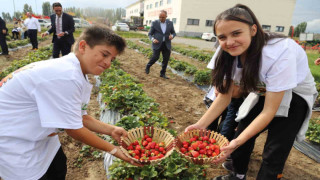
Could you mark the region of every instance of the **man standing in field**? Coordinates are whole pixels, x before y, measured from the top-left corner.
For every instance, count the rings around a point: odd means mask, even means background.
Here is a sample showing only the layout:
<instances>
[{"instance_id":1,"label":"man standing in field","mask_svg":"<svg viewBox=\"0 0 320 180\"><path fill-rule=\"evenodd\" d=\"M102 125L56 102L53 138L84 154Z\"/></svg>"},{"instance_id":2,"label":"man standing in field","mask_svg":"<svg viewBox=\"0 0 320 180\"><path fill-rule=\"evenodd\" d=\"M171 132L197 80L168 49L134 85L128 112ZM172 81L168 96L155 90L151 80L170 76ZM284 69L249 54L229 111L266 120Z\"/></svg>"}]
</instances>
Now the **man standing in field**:
<instances>
[{"instance_id":1,"label":"man standing in field","mask_svg":"<svg viewBox=\"0 0 320 180\"><path fill-rule=\"evenodd\" d=\"M30 12L27 12L27 18L24 23L28 30L28 35L30 39L30 41L32 45L32 50L37 50L38 48L37 31L40 33L41 31L41 27L38 21L38 19L34 18Z\"/></svg>"},{"instance_id":2,"label":"man standing in field","mask_svg":"<svg viewBox=\"0 0 320 180\"><path fill-rule=\"evenodd\" d=\"M71 47L74 42L75 42L74 38L73 33L75 30L74 21L72 16L62 11L62 5L58 2L52 4L52 6L55 13L50 16L51 22L51 28L46 32L42 34L42 38L43 37L52 33L53 33L53 37L52 41L53 45L53 58L58 58L61 50L62 57L63 56L69 54L71 51Z\"/></svg>"},{"instance_id":3,"label":"man standing in field","mask_svg":"<svg viewBox=\"0 0 320 180\"><path fill-rule=\"evenodd\" d=\"M167 16L167 12L163 10L161 10L159 16L159 20L153 21L151 27L151 28L148 34L149 38L152 42L153 55L147 65L145 71L148 75L150 71L150 67L159 59L160 53L161 51L162 53L163 59L162 64L162 68L160 72L160 77L164 78L165 79L169 79L166 75L166 70L170 56L171 52L171 41L176 35L172 21L166 20Z\"/></svg>"}]
</instances>

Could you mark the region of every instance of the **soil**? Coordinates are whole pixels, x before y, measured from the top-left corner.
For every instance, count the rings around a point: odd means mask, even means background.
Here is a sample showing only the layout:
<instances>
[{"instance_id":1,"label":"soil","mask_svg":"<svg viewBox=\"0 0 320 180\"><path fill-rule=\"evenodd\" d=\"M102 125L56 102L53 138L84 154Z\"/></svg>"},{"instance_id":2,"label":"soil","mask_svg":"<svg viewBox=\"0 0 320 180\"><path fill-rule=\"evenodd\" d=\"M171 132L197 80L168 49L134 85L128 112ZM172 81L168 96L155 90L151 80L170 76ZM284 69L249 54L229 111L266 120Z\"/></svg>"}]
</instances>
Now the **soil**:
<instances>
[{"instance_id":1,"label":"soil","mask_svg":"<svg viewBox=\"0 0 320 180\"><path fill-rule=\"evenodd\" d=\"M174 122L168 126L180 133L189 125L196 122L205 113L206 108L202 101L202 99L205 93L190 82L185 81L180 77L170 72L166 72L170 79L159 78L161 67L156 64L152 66L149 76L144 73L145 65L149 62L147 58L133 50L127 49L125 53L118 58L121 64L121 68L130 74L142 84L144 84L143 89L150 97L154 98L156 102L160 104L160 110L168 119ZM106 180L105 171L103 165L103 160L94 158L92 156L86 157L80 152L84 144L76 141L64 134L60 134L60 139L63 149L68 159L68 165L67 180L75 180L79 179L92 180ZM292 148L284 169L284 177L281 179L300 180L320 179L320 164L314 161L298 151ZM257 138L255 147L251 157L247 179L252 180L256 178L261 162L262 156L261 156L266 136L266 132L261 134L259 138ZM12 59L21 59L31 50L27 49L9 53L12 58L4 59L0 56L0 71L11 63ZM94 117L99 118L99 106L96 100L97 94L97 90L93 90L90 103L88 107L88 113ZM208 169L207 177L210 178L228 173L219 165L213 166ZM51 40L48 40L39 44L42 45L50 44ZM312 117L320 117L320 113L315 112ZM94 79L90 76L91 83L94 83ZM92 148L91 152L97 150ZM181 59L189 59L185 57ZM78 160L82 158L82 162Z\"/></svg>"}]
</instances>

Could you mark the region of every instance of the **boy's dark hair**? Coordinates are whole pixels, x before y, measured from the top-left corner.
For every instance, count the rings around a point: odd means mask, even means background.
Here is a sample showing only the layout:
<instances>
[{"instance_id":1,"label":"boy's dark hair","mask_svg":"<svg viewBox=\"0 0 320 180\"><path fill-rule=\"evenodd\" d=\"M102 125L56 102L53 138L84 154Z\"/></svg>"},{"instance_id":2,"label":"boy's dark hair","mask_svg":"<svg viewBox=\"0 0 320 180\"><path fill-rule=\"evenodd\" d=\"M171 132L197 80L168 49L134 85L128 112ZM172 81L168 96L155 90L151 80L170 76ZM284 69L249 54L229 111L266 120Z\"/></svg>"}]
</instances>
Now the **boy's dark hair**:
<instances>
[{"instance_id":1,"label":"boy's dark hair","mask_svg":"<svg viewBox=\"0 0 320 180\"><path fill-rule=\"evenodd\" d=\"M52 4L52 8L57 7L62 7L61 3L57 2L56 2Z\"/></svg>"},{"instance_id":2,"label":"boy's dark hair","mask_svg":"<svg viewBox=\"0 0 320 180\"><path fill-rule=\"evenodd\" d=\"M252 38L251 43L247 51L247 56L245 62L242 66L243 68L241 81L240 83L241 91L245 93L257 90L257 84L259 81L259 74L261 58L262 49L268 40L274 38L284 38L285 36L272 33L265 33L256 17L249 7L241 4L238 4L233 7L223 12L217 16L213 26L213 31L216 36L216 24L222 20L233 21L238 21L247 24L251 27L255 24L257 26L257 30L256 35ZM212 85L216 86L217 90L221 93L227 93L231 85L231 79L233 64L235 58L226 52L221 49L219 53L215 62L215 67L212 71ZM226 81L224 84L224 79Z\"/></svg>"},{"instance_id":3,"label":"boy's dark hair","mask_svg":"<svg viewBox=\"0 0 320 180\"><path fill-rule=\"evenodd\" d=\"M100 25L94 25L92 26L87 28L83 31L75 44L74 51L78 51L79 45L80 40L85 40L88 45L92 48L97 45L103 45L114 46L118 52L118 54L119 54L123 53L126 46L125 40L123 38L116 34L111 30L104 26Z\"/></svg>"}]
</instances>

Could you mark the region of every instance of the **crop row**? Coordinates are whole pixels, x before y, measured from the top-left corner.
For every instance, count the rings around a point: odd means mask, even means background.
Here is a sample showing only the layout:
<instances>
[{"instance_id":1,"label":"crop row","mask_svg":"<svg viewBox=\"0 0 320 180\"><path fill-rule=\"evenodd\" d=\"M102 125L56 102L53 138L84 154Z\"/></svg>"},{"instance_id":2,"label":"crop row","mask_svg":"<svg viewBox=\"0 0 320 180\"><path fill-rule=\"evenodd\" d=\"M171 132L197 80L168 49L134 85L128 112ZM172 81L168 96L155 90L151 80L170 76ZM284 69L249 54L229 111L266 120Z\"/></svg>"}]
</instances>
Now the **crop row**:
<instances>
[{"instance_id":1,"label":"crop row","mask_svg":"<svg viewBox=\"0 0 320 180\"><path fill-rule=\"evenodd\" d=\"M177 71L179 71L183 72L187 75L189 76L193 76L193 82L199 85L209 85L210 83L210 77L211 71L209 70L200 70L195 67L195 66L183 61L179 61L179 60L172 57L170 57L169 64L170 67ZM152 54L153 53L151 48L146 48L131 41L127 41L127 43L128 47L132 49L136 49L148 58L151 58ZM161 56L159 59L159 62L163 61L162 60Z\"/></svg>"}]
</instances>

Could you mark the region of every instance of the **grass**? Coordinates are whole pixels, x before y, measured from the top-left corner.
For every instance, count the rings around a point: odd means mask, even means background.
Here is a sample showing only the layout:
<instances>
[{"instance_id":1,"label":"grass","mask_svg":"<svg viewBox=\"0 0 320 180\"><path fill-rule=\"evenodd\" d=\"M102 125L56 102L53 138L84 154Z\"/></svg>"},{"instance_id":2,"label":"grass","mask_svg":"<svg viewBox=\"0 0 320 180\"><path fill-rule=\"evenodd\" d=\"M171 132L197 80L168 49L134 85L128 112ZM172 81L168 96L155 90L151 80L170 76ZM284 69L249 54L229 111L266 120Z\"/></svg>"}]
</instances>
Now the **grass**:
<instances>
[{"instance_id":1,"label":"grass","mask_svg":"<svg viewBox=\"0 0 320 180\"><path fill-rule=\"evenodd\" d=\"M148 37L147 35L136 32L132 32L128 31L130 32L118 31L116 31L114 32L124 38L148 38Z\"/></svg>"},{"instance_id":2,"label":"grass","mask_svg":"<svg viewBox=\"0 0 320 180\"><path fill-rule=\"evenodd\" d=\"M314 77L316 82L320 82L320 66L315 65L314 62L316 59L320 57L320 53L316 51L307 51L308 60L310 69L312 74Z\"/></svg>"}]
</instances>

